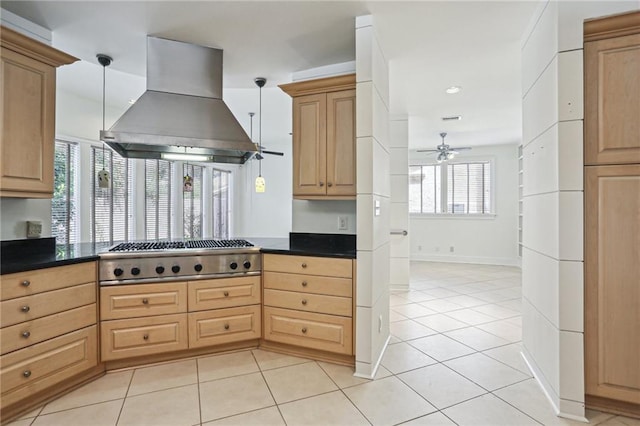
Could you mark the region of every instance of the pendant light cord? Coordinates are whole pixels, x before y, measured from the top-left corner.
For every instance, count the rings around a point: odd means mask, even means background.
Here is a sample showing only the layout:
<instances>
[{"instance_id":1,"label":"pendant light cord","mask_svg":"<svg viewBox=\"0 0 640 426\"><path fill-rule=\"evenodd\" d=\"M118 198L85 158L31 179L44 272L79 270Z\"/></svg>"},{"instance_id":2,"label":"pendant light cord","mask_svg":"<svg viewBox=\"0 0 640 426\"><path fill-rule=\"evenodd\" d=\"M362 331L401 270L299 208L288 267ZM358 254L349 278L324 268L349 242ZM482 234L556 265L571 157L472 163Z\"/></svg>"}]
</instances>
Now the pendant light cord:
<instances>
[{"instance_id":1,"label":"pendant light cord","mask_svg":"<svg viewBox=\"0 0 640 426\"><path fill-rule=\"evenodd\" d=\"M103 133L105 130L105 108L106 104L105 100L106 94L106 65L103 65L103 85L102 108L102 127ZM104 141L102 141L102 148L103 166L103 170L105 170L105 166L106 162L105 157L105 152Z\"/></svg>"},{"instance_id":2,"label":"pendant light cord","mask_svg":"<svg viewBox=\"0 0 640 426\"><path fill-rule=\"evenodd\" d=\"M259 175L261 178L261 174L262 152L261 133L262 111L262 87L259 87L259 153L261 157L259 160Z\"/></svg>"}]
</instances>

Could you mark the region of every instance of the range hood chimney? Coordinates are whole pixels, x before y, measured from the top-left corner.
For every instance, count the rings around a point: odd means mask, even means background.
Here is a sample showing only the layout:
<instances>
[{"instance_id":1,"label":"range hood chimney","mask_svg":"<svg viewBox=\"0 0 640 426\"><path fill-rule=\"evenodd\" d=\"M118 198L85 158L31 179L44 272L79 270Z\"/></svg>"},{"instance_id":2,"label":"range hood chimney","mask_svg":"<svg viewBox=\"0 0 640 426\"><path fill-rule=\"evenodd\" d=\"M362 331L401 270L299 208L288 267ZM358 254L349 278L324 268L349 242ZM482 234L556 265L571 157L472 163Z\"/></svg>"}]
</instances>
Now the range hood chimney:
<instances>
[{"instance_id":1,"label":"range hood chimney","mask_svg":"<svg viewBox=\"0 0 640 426\"><path fill-rule=\"evenodd\" d=\"M142 95L109 130L100 132L100 139L121 155L128 158L159 159L191 155L200 161L243 164L256 153L257 149L222 99L222 70L223 50L147 36L147 89Z\"/></svg>"}]
</instances>

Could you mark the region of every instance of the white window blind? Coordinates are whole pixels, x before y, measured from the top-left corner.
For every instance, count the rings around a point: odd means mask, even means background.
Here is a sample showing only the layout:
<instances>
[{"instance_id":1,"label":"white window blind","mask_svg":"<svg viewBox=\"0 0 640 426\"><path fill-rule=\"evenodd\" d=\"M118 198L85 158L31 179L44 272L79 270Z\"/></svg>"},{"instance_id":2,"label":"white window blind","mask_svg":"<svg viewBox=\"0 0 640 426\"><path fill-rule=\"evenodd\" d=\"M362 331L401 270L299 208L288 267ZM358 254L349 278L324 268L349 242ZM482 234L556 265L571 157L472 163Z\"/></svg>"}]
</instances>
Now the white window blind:
<instances>
[{"instance_id":1,"label":"white window blind","mask_svg":"<svg viewBox=\"0 0 640 426\"><path fill-rule=\"evenodd\" d=\"M202 226L203 208L202 187L203 171L204 167L185 163L183 166L183 176L191 176L192 186L191 191L183 191L183 232L184 238L202 238Z\"/></svg>"},{"instance_id":2,"label":"white window blind","mask_svg":"<svg viewBox=\"0 0 640 426\"><path fill-rule=\"evenodd\" d=\"M167 239L171 238L171 215L172 211L171 194L172 170L172 163L164 160L145 160L145 239Z\"/></svg>"},{"instance_id":3,"label":"white window blind","mask_svg":"<svg viewBox=\"0 0 640 426\"><path fill-rule=\"evenodd\" d=\"M76 185L78 166L78 145L71 142L56 140L55 145L54 172L54 192L52 200L52 216L51 233L56 239L56 243L61 244L75 243L78 239L77 231L78 223L78 208L79 204L77 198Z\"/></svg>"},{"instance_id":4,"label":"white window blind","mask_svg":"<svg viewBox=\"0 0 640 426\"><path fill-rule=\"evenodd\" d=\"M228 239L229 237L230 212L229 185L229 180L230 172L216 169L212 169L213 181L212 187L213 191L212 197L213 209L213 228L213 238L220 239Z\"/></svg>"},{"instance_id":5,"label":"white window blind","mask_svg":"<svg viewBox=\"0 0 640 426\"><path fill-rule=\"evenodd\" d=\"M128 159L121 157L109 149L92 147L91 164L92 187L91 196L91 241L98 242L127 241L133 238L134 233L133 218L133 203L132 188L133 190L132 165ZM103 169L108 171L111 178L109 188L100 188L98 184L97 173Z\"/></svg>"},{"instance_id":6,"label":"white window blind","mask_svg":"<svg viewBox=\"0 0 640 426\"><path fill-rule=\"evenodd\" d=\"M491 179L492 173L490 161L480 161L482 162L455 163L444 165L414 165L409 167L409 207L410 213L436 214L492 214L492 184Z\"/></svg>"}]
</instances>

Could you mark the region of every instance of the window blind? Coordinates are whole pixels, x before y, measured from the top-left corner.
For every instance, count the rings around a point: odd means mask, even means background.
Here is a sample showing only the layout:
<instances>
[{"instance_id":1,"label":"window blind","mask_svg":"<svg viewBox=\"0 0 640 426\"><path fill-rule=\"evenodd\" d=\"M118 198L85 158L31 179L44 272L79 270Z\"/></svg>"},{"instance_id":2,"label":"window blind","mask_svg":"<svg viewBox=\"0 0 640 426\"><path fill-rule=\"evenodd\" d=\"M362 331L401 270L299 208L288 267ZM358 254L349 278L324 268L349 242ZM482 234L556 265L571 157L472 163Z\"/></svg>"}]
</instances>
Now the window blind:
<instances>
[{"instance_id":1,"label":"window blind","mask_svg":"<svg viewBox=\"0 0 640 426\"><path fill-rule=\"evenodd\" d=\"M213 221L213 238L220 239L229 239L230 213L229 186L229 180L230 172L216 169L213 169L213 182L212 186L213 192L212 197L213 209L213 213L212 217Z\"/></svg>"},{"instance_id":2,"label":"window blind","mask_svg":"<svg viewBox=\"0 0 640 426\"><path fill-rule=\"evenodd\" d=\"M92 179L91 204L92 206L90 218L91 222L91 241L98 242L127 241L134 238L133 213L133 199L132 194L133 184L132 163L127 159L122 157L110 150L96 147L92 147L91 173ZM109 188L100 188L97 179L97 173L104 168L109 172L111 178Z\"/></svg>"},{"instance_id":3,"label":"window blind","mask_svg":"<svg viewBox=\"0 0 640 426\"><path fill-rule=\"evenodd\" d=\"M172 211L171 194L172 170L172 163L164 160L145 160L145 239L167 239L171 238L171 215Z\"/></svg>"},{"instance_id":4,"label":"window blind","mask_svg":"<svg viewBox=\"0 0 640 426\"><path fill-rule=\"evenodd\" d=\"M51 233L56 239L57 243L62 244L75 243L78 239L77 233L78 221L78 206L76 189L76 185L78 165L78 145L71 142L56 140L55 145L54 170L54 192L52 200L52 214Z\"/></svg>"},{"instance_id":5,"label":"window blind","mask_svg":"<svg viewBox=\"0 0 640 426\"><path fill-rule=\"evenodd\" d=\"M202 189L203 169L205 167L186 163L183 166L183 176L191 176L192 184L191 191L183 191L183 232L184 238L202 238L202 226L203 206Z\"/></svg>"}]
</instances>

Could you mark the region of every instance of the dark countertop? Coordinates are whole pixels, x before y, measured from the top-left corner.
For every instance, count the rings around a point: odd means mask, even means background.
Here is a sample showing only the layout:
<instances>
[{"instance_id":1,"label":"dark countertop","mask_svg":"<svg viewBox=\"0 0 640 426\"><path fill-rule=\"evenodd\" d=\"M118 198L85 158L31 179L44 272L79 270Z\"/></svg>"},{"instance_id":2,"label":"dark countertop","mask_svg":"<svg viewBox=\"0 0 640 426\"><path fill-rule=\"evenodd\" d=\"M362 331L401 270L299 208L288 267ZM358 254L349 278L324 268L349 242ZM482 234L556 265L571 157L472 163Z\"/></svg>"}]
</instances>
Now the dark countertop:
<instances>
[{"instance_id":1,"label":"dark countertop","mask_svg":"<svg viewBox=\"0 0 640 426\"><path fill-rule=\"evenodd\" d=\"M55 244L55 238L42 238L35 240L20 240L2 241L0 247L0 275L99 260L98 254L108 249L114 243L95 243ZM323 234L291 233L290 238L244 238L261 248L262 253L356 259L355 243L355 235L339 234Z\"/></svg>"}]
</instances>

